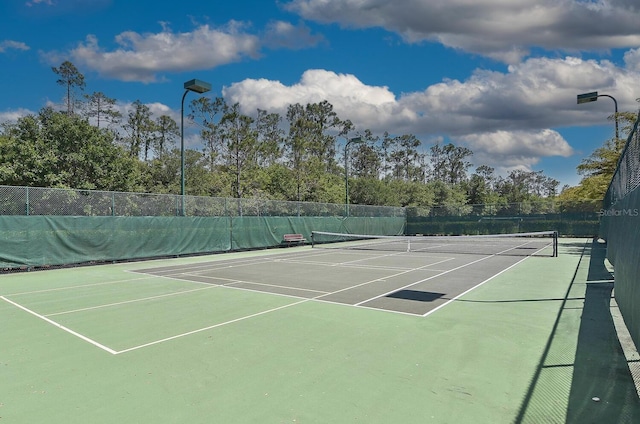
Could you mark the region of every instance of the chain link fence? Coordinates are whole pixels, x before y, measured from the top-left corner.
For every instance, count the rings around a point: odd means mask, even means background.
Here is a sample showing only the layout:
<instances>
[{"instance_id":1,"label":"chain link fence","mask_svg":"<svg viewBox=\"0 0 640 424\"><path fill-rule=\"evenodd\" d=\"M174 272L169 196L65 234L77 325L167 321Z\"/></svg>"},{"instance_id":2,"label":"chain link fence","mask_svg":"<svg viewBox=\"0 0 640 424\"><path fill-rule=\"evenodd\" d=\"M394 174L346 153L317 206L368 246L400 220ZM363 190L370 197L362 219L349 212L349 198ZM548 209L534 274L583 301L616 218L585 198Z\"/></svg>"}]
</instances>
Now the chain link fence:
<instances>
[{"instance_id":1,"label":"chain link fence","mask_svg":"<svg viewBox=\"0 0 640 424\"><path fill-rule=\"evenodd\" d=\"M540 201L509 203L458 205L407 208L407 234L479 234L510 233L553 230L558 231L561 235L584 236L593 236L598 232L602 202L593 200L562 202L551 199Z\"/></svg>"},{"instance_id":2,"label":"chain link fence","mask_svg":"<svg viewBox=\"0 0 640 424\"><path fill-rule=\"evenodd\" d=\"M615 283L615 297L621 314L637 349L640 345L640 246L638 242L640 235L640 139L639 129L640 113L626 142L604 200L604 208L600 233L600 242L606 242L606 257L613 266Z\"/></svg>"},{"instance_id":3,"label":"chain link fence","mask_svg":"<svg viewBox=\"0 0 640 424\"><path fill-rule=\"evenodd\" d=\"M411 217L436 218L440 217L449 218L467 218L472 219L485 218L532 217L536 216L545 217L549 219L561 218L584 219L597 219L598 213L602 206L602 202L598 200L562 201L557 201L552 198L540 201L521 202L513 203L479 204L457 205L447 205L428 207L413 207L407 208L407 215Z\"/></svg>"},{"instance_id":4,"label":"chain link fence","mask_svg":"<svg viewBox=\"0 0 640 424\"><path fill-rule=\"evenodd\" d=\"M349 205L325 203L279 201L266 199L243 199L161 194L134 193L28 187L0 186L0 215L41 215L64 216L192 216L211 217L228 216L233 217L256 216L338 217L347 215L354 217L405 217L405 209L400 207Z\"/></svg>"},{"instance_id":5,"label":"chain link fence","mask_svg":"<svg viewBox=\"0 0 640 424\"><path fill-rule=\"evenodd\" d=\"M420 233L429 234L468 234L556 229L567 235L592 235L599 224L599 212L603 209L600 201L559 202L552 199L532 202L435 206L431 207L395 207L283 201L255 198L246 199L140 193L134 193L10 186L0 186L0 215L95 216L149 216L232 217L381 217L406 218L408 234Z\"/></svg>"},{"instance_id":6,"label":"chain link fence","mask_svg":"<svg viewBox=\"0 0 640 424\"><path fill-rule=\"evenodd\" d=\"M638 126L640 122L640 112L631 132L618 162L618 166L615 172L604 199L604 206L606 210L611 207L640 185L640 135L638 131Z\"/></svg>"}]
</instances>

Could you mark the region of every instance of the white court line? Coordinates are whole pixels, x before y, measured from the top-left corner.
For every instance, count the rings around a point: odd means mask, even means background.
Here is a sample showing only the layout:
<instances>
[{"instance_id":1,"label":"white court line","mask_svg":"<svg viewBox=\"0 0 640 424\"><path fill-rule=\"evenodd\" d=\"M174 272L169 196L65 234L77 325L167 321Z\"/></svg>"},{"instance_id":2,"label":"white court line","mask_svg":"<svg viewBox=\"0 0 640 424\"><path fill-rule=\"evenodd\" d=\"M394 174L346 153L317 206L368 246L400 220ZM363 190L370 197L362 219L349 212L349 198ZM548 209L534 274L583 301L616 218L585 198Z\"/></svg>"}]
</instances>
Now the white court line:
<instances>
[{"instance_id":1,"label":"white court line","mask_svg":"<svg viewBox=\"0 0 640 424\"><path fill-rule=\"evenodd\" d=\"M218 285L211 283L203 282L190 279L182 278L178 277L182 275L184 275L183 276L188 274L184 272L180 272L174 275L166 274L168 275L156 275L148 274L153 278L165 279L183 282L188 282L193 284L211 286L221 286L223 285Z\"/></svg>"},{"instance_id":2,"label":"white court line","mask_svg":"<svg viewBox=\"0 0 640 424\"><path fill-rule=\"evenodd\" d=\"M446 302L433 309L422 315L425 317L433 313L443 307L456 300L475 289L479 287L517 265L530 257L526 257L504 269L492 276L474 286L459 294L454 297Z\"/></svg>"},{"instance_id":3,"label":"white court line","mask_svg":"<svg viewBox=\"0 0 640 424\"><path fill-rule=\"evenodd\" d=\"M104 285L115 284L126 282L137 281L142 280L151 279L155 276L149 275L145 277L141 277L137 278L127 279L112 281L88 284L72 286L47 289L37 290L22 292L7 294L5 295L12 296L16 296L32 294L36 294L50 292L58 291L71 290L79 288L91 287Z\"/></svg>"},{"instance_id":4,"label":"white court line","mask_svg":"<svg viewBox=\"0 0 640 424\"><path fill-rule=\"evenodd\" d=\"M360 262L364 261L375 260L382 258L386 258L399 255L407 252L394 252L392 253L381 254L371 257L366 257L359 259L349 261L341 262L334 264L334 266L342 266L352 264L356 262Z\"/></svg>"},{"instance_id":5,"label":"white court line","mask_svg":"<svg viewBox=\"0 0 640 424\"><path fill-rule=\"evenodd\" d=\"M199 270L204 271L222 269L237 266L236 264L241 266L246 265L255 265L269 262L270 259L263 257L256 257L258 258L236 259L224 259L220 261L211 261L203 263L185 264L165 266L160 266L145 268L134 270L125 270L125 272L138 274L151 275L160 277L164 275L180 274L186 271L195 271ZM160 274L153 274L154 271Z\"/></svg>"},{"instance_id":6,"label":"white court line","mask_svg":"<svg viewBox=\"0 0 640 424\"><path fill-rule=\"evenodd\" d=\"M416 268L409 271L405 271L392 275L386 277L373 280L332 292L324 294L322 294L312 298L306 298L296 302L246 316L232 320L198 329L151 342L116 352L116 354L120 354L150 346L179 338L233 323L283 309L293 306L312 301L323 301L322 298L328 296L345 291L368 284L414 271L422 268ZM223 285L219 287L234 289L244 290L246 289ZM352 306L354 305L343 304L339 304L343 306ZM453 258L440 261L443 262L453 259ZM261 293L265 292L257 291Z\"/></svg>"},{"instance_id":7,"label":"white court line","mask_svg":"<svg viewBox=\"0 0 640 424\"><path fill-rule=\"evenodd\" d=\"M144 302L144 301L180 295L186 293L190 293L198 291L206 290L217 286L214 285L209 285L209 287L202 287L195 289L186 290L147 297L136 299L106 304L66 311L43 315L48 317L67 314L104 308L139 302Z\"/></svg>"},{"instance_id":8,"label":"white court line","mask_svg":"<svg viewBox=\"0 0 640 424\"><path fill-rule=\"evenodd\" d=\"M320 295L312 298L307 298L307 300L319 300L323 297L329 296L380 281L386 281L386 279L393 278L407 273L422 270L432 271L427 267L437 264L443 263L454 259L456 258L444 258L442 260L416 268L406 269L391 275L381 277L358 284L350 286L331 292L320 292ZM242 290L254 291L260 293L269 293L257 290L247 289L239 287L234 287L230 285L218 285L221 287ZM193 275L195 276L208 278L226 280L218 277L209 277L198 275ZM294 289L299 289L295 287L285 286L285 288ZM282 295L278 293L270 293L276 295ZM359 304L349 306L360 306ZM181 275L189 275L184 273ZM170 279L174 277L166 277ZM208 283L200 283L204 285ZM342 304L346 306L350 304ZM231 281L238 281L236 280L228 280ZM304 290L303 288L298 290Z\"/></svg>"},{"instance_id":9,"label":"white court line","mask_svg":"<svg viewBox=\"0 0 640 424\"><path fill-rule=\"evenodd\" d=\"M205 331L215 328L238 322L283 309L309 301L311 299L306 299L300 301L274 308L256 313L220 323L194 330L169 337L144 344L121 350L114 353L115 355L120 354L151 346L157 344Z\"/></svg>"},{"instance_id":10,"label":"white court line","mask_svg":"<svg viewBox=\"0 0 640 424\"><path fill-rule=\"evenodd\" d=\"M222 269L232 267L257 265L270 262L287 259L293 257L321 256L321 254L281 253L270 255L239 259L222 259L218 261L197 262L197 263L150 267L134 270L126 270L124 272L150 274L152 270L160 269L156 272L165 272L169 274L176 273L181 273L185 271L195 271L199 269L203 271Z\"/></svg>"},{"instance_id":11,"label":"white court line","mask_svg":"<svg viewBox=\"0 0 640 424\"><path fill-rule=\"evenodd\" d=\"M3 296L0 296L0 300L1 299L24 311L53 325L97 347L101 349L114 355L118 353L118 352L89 338L66 327L52 320L29 309L17 303L10 300Z\"/></svg>"},{"instance_id":12,"label":"white court line","mask_svg":"<svg viewBox=\"0 0 640 424\"><path fill-rule=\"evenodd\" d=\"M411 269L386 276L367 281L362 283L351 286L313 298L312 300L319 299L326 296L329 296L356 288L364 286L370 284L381 281L385 281L390 278L392 278L415 271L420 270L425 270L427 266L431 265L424 265L426 266ZM350 306L361 306L358 304L354 304ZM443 260L442 262L453 259L454 258ZM395 290L391 292L395 292Z\"/></svg>"},{"instance_id":13,"label":"white court line","mask_svg":"<svg viewBox=\"0 0 640 424\"><path fill-rule=\"evenodd\" d=\"M328 296L355 288L400 275L413 271L423 269L434 264L425 265L425 266L402 272L382 278L380 278L349 287L333 292L302 300L278 307L225 322L202 328L170 337L148 343L119 351L116 354L124 353L150 346L179 338L200 332L205 331L251 318L297 305L312 301L316 301L334 303L329 301L322 300L322 298ZM356 306L371 309L375 309L359 305L360 304L353 305L338 303L342 306ZM220 287L232 289L247 290L245 289L224 285ZM520 261L500 272L501 273L523 261L529 257L525 257ZM471 263L474 263L497 255L491 255ZM447 258L437 263L445 262L455 258ZM417 316L421 316L416 314L410 314L406 313L406 315ZM499 253L502 253L513 249L515 248L511 248ZM374 308L377 310L385 310ZM397 289L392 292L398 291ZM423 316L429 315L428 313ZM261 293L265 292L257 291ZM471 290L470 288L467 292ZM291 297L295 296L287 296Z\"/></svg>"},{"instance_id":14,"label":"white court line","mask_svg":"<svg viewBox=\"0 0 640 424\"><path fill-rule=\"evenodd\" d=\"M321 295L311 298L307 298L296 302L246 316L232 320L180 334L123 350L116 352L116 354L124 353L146 347L190 335L222 326L258 316L283 309L293 306L312 301L321 300L321 298L327 296L345 291L388 278L404 274L411 271L404 271L393 275L379 279L373 280L339 290ZM245 290L244 289L223 285L224 288ZM352 306L354 305L340 304L346 306Z\"/></svg>"},{"instance_id":15,"label":"white court line","mask_svg":"<svg viewBox=\"0 0 640 424\"><path fill-rule=\"evenodd\" d=\"M354 306L360 306L363 304L399 291L403 290L407 288L415 285L441 276L468 266L482 261L493 256L487 256L471 262L462 265L440 273L406 285L368 299L362 301L355 304Z\"/></svg>"},{"instance_id":16,"label":"white court line","mask_svg":"<svg viewBox=\"0 0 640 424\"><path fill-rule=\"evenodd\" d=\"M522 244L485 257L479 259L462 265L457 267L435 275L412 283L404 286L387 292L365 300L355 304L354 306L360 306L365 303L387 296L398 291L403 290L407 288L441 276L460 269L464 268L468 266L502 254L511 250L518 248L532 242L528 242ZM518 264L528 257L525 258L517 262ZM544 248L542 248L535 253L537 253Z\"/></svg>"},{"instance_id":17,"label":"white court line","mask_svg":"<svg viewBox=\"0 0 640 424\"><path fill-rule=\"evenodd\" d=\"M406 270L411 268L401 267L378 266L374 265L359 265L355 264L350 266L349 263L336 264L335 262L329 262L307 261L285 260L287 261L278 261L278 262L290 264L311 265L315 265L329 267L334 267L339 266L347 268L351 268L360 269L364 268L367 269L376 269L393 271Z\"/></svg>"},{"instance_id":18,"label":"white court line","mask_svg":"<svg viewBox=\"0 0 640 424\"><path fill-rule=\"evenodd\" d=\"M220 277L216 277L197 274L184 273L181 275L191 276L215 280L227 281L227 283L216 285L219 286L228 287L229 285L236 284L245 284L266 286L271 287L275 287L293 290L305 291L318 293L322 294L326 294L330 292L325 291L309 289L302 288L291 286L285 286L273 284L256 282L250 281L233 279Z\"/></svg>"},{"instance_id":19,"label":"white court line","mask_svg":"<svg viewBox=\"0 0 640 424\"><path fill-rule=\"evenodd\" d=\"M427 267L435 265L455 259L451 257L445 257L440 260L417 268L397 267L386 266L366 265L367 264L359 265L353 263L368 260L375 260L392 256L396 256L407 252L402 252L391 255L369 256L367 258L344 262L340 263L328 262L302 261L296 261L292 260L282 261L287 263L302 264L316 265L332 267L339 267L359 269L371 269L393 271L406 271L423 270L428 269Z\"/></svg>"},{"instance_id":20,"label":"white court line","mask_svg":"<svg viewBox=\"0 0 640 424\"><path fill-rule=\"evenodd\" d=\"M10 300L3 296L0 296L1 299L79 338L114 355L128 352L161 343L204 331L241 321L311 301L316 301L334 303L329 301L322 300L323 297L349 290L375 282L380 281L410 272L423 269L434 264L431 264L416 268L373 280L332 292L305 299L285 305L238 318L180 334L118 351L112 349L95 341L27 308ZM426 316L484 283L483 282L455 297L454 299L423 315ZM526 257L485 281L485 282L513 267L529 257ZM351 305L339 303L343 306L356 306L371 309L382 310L377 308L370 308L359 304ZM247 290L240 288L227 286L209 285L212 287L221 287L234 289ZM462 266L463 267L480 261L496 255L492 255ZM448 258L436 263L446 262L455 258ZM444 273L450 272L461 267L455 268ZM172 277L164 277L177 280L179 279ZM404 287L407 287L419 283L417 282ZM499 253L511 250L516 248L511 248ZM283 295L283 296L296 298L295 296L291 296ZM407 314L406 315L416 316L416 314ZM150 277L163 277L153 275ZM194 282L190 280L183 280L185 281ZM393 291L401 290L402 288Z\"/></svg>"}]
</instances>

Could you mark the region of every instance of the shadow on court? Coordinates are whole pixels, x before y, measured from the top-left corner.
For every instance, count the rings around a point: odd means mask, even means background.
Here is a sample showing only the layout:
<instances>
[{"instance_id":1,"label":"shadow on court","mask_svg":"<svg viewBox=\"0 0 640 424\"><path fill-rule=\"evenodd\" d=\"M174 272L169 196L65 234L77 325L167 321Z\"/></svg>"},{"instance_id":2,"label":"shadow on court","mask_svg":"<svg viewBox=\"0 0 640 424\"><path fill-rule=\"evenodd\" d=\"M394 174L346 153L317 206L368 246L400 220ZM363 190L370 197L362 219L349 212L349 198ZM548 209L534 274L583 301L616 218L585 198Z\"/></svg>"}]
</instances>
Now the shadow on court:
<instances>
[{"instance_id":1,"label":"shadow on court","mask_svg":"<svg viewBox=\"0 0 640 424\"><path fill-rule=\"evenodd\" d=\"M562 305L538 367L519 412L516 423L534 422L540 405L552 403L555 388L552 383L564 378L571 380L565 422L578 424L591 423L640 423L640 401L614 322L611 303L613 288L612 275L605 266L606 247L594 241L590 246L586 246ZM580 315L573 363L556 363L552 358L559 356L551 352L563 336L559 328L566 328L577 308ZM580 308L575 296L569 297L579 290L584 293L584 302ZM587 270L586 281L580 280Z\"/></svg>"},{"instance_id":2,"label":"shadow on court","mask_svg":"<svg viewBox=\"0 0 640 424\"><path fill-rule=\"evenodd\" d=\"M388 295L387 297L414 301L425 302L430 302L439 299L446 295L443 293L437 293L425 291L410 290L406 289L405 290L401 290Z\"/></svg>"}]
</instances>

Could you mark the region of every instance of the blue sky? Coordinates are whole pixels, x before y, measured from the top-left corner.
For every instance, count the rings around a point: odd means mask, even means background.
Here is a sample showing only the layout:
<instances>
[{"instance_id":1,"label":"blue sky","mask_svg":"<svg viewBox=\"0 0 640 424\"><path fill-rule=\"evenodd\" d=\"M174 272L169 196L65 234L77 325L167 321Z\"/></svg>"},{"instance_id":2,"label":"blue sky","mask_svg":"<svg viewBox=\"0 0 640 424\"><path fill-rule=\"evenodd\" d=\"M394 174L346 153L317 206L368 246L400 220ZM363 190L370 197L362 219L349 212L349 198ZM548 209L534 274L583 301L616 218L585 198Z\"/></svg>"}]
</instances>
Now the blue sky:
<instances>
[{"instance_id":1,"label":"blue sky","mask_svg":"<svg viewBox=\"0 0 640 424\"><path fill-rule=\"evenodd\" d=\"M376 134L416 134L425 153L433 144L450 142L471 148L475 165L488 164L503 174L512 169L541 170L565 184L576 185L580 178L574 170L581 160L614 134L614 124L606 118L614 112L613 102L606 98L584 105L576 105L576 94L593 91L616 97L620 111L638 111L640 92L640 9L636 0L286 0L183 1L53 0L2 0L0 8L0 122L11 121L49 105L60 105L65 94L51 68L69 59L86 77L85 93L101 92L118 101L118 108L125 112L136 99L148 105L155 114L169 114L179 122L183 82L196 78L212 83L211 96L222 96L230 103L239 102L246 114L254 114L257 108L285 114L288 104L329 101L342 119L351 119L359 132L369 128ZM199 146L195 131L186 142L190 148Z\"/></svg>"}]
</instances>

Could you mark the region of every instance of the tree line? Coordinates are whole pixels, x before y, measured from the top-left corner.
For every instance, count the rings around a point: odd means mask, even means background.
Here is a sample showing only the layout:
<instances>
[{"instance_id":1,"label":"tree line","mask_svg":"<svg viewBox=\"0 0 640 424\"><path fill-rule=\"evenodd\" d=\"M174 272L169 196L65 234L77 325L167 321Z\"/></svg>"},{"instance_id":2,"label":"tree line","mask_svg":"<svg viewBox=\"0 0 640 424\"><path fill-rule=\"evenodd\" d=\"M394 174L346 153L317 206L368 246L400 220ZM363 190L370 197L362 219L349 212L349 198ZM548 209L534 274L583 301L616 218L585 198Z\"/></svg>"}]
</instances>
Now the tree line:
<instances>
[{"instance_id":1,"label":"tree line","mask_svg":"<svg viewBox=\"0 0 640 424\"><path fill-rule=\"evenodd\" d=\"M345 170L349 172L349 201L356 204L408 206L457 205L484 203L505 203L531 201L557 196L559 182L540 171L515 170L502 177L491 166L479 165L471 173L473 152L469 148L448 143L432 145L427 152L421 150L422 142L414 135L373 134L370 130L357 131L350 120L339 117L329 102L289 105L285 115L258 109L254 116L243 114L239 104L229 104L222 98L198 97L190 102L187 114L190 121L196 124L203 144L202 149L185 149L186 194L221 197L253 197L280 200L340 203L345 201ZM154 116L149 107L137 99L124 117L117 109L115 100L100 92L81 95L85 88L84 77L71 62L65 62L52 70L58 76L57 83L65 88L64 108L57 110L47 106L36 114L21 117L17 122L3 124L0 134L0 184L11 185L180 194L181 152L179 147L180 127L169 115ZM599 165L597 157L583 163L587 177Z\"/></svg>"}]
</instances>

